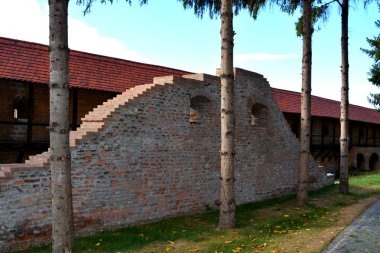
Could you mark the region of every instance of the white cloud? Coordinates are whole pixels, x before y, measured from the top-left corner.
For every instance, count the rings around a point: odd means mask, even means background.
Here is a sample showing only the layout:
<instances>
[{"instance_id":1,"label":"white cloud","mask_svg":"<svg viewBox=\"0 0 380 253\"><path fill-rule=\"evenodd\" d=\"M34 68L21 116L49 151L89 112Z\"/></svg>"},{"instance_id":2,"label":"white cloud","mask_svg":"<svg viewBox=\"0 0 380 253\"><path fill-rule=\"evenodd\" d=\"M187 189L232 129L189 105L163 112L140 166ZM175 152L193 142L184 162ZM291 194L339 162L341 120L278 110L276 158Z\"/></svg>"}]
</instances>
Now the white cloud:
<instances>
[{"instance_id":1,"label":"white cloud","mask_svg":"<svg viewBox=\"0 0 380 253\"><path fill-rule=\"evenodd\" d=\"M82 21L77 19L69 18L68 22L69 24L69 44L71 49L109 56L131 60L146 62L147 60L145 59L136 52L128 49L127 45L121 41L115 38L107 37L101 35L97 29L88 25Z\"/></svg>"},{"instance_id":2,"label":"white cloud","mask_svg":"<svg viewBox=\"0 0 380 253\"><path fill-rule=\"evenodd\" d=\"M34 0L14 0L10 1L0 1L0 23L2 24L0 27L0 36L30 41L47 44L48 42L48 14L44 12L38 2Z\"/></svg>"},{"instance_id":3,"label":"white cloud","mask_svg":"<svg viewBox=\"0 0 380 253\"><path fill-rule=\"evenodd\" d=\"M290 59L299 58L299 55L295 54L273 54L263 53L260 53L256 54L243 54L237 55L236 54L235 59L237 62L244 63L253 60L260 60L258 61L267 60L283 60Z\"/></svg>"},{"instance_id":4,"label":"white cloud","mask_svg":"<svg viewBox=\"0 0 380 253\"><path fill-rule=\"evenodd\" d=\"M36 0L18 0L4 1L0 2L0 31L0 36L45 44L48 44L49 34L48 6L45 4L41 4ZM148 61L134 51L128 49L127 45L118 39L102 36L95 27L92 27L80 20L69 17L69 47L74 50L84 51L96 54L104 55L138 61Z\"/></svg>"}]
</instances>

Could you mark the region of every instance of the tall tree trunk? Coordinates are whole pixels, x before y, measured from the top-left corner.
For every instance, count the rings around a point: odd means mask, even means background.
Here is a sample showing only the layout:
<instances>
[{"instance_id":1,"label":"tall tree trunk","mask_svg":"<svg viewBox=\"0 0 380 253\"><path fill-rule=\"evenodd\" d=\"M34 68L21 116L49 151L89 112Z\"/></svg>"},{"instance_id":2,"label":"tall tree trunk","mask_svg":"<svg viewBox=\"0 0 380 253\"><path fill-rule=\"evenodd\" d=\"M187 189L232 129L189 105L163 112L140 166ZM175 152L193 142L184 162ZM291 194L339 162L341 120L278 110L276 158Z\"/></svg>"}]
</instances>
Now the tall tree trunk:
<instances>
[{"instance_id":1,"label":"tall tree trunk","mask_svg":"<svg viewBox=\"0 0 380 253\"><path fill-rule=\"evenodd\" d=\"M301 102L301 129L300 138L301 150L300 157L299 180L297 195L297 200L300 205L303 205L306 201L308 197L309 173L310 145L311 104L311 76L312 54L312 0L303 0L303 26L302 30L303 40L303 48L302 71L302 79Z\"/></svg>"},{"instance_id":2,"label":"tall tree trunk","mask_svg":"<svg viewBox=\"0 0 380 253\"><path fill-rule=\"evenodd\" d=\"M49 38L50 58L50 145L50 162L52 189L52 251L55 253L64 253L73 252L74 248L73 213L72 206L71 173L71 161L69 145L69 112L68 59L68 27L67 23L68 9L68 0L49 0L49 24L50 34Z\"/></svg>"},{"instance_id":3,"label":"tall tree trunk","mask_svg":"<svg viewBox=\"0 0 380 253\"><path fill-rule=\"evenodd\" d=\"M234 158L235 154L234 147L235 125L234 100L234 83L233 60L233 35L234 37L233 24L232 0L222 0L221 17L221 189L220 202L221 200L219 227L222 228L233 228L235 225L235 211L234 176Z\"/></svg>"},{"instance_id":4,"label":"tall tree trunk","mask_svg":"<svg viewBox=\"0 0 380 253\"><path fill-rule=\"evenodd\" d=\"M341 5L342 11L341 17L342 21L341 27L342 31L341 38L341 53L342 61L341 70L342 74L341 101L341 114L340 118L341 124L340 151L340 192L345 194L349 193L348 170L348 128L349 106L348 94L349 84L349 71L348 48L348 22L349 4L349 0L343 0Z\"/></svg>"}]
</instances>

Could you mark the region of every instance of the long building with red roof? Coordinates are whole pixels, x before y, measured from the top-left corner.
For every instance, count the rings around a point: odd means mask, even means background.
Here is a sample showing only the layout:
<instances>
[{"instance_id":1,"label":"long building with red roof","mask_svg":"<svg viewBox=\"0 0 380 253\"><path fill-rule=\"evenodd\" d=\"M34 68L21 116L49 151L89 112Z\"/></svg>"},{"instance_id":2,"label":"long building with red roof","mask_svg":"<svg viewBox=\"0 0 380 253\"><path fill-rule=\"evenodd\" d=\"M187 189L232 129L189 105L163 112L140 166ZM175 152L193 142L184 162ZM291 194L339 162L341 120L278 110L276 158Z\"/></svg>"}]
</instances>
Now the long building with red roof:
<instances>
[{"instance_id":1,"label":"long building with red roof","mask_svg":"<svg viewBox=\"0 0 380 253\"><path fill-rule=\"evenodd\" d=\"M0 162L21 162L30 154L37 153L47 148L48 144L48 93L49 71L49 54L48 46L35 43L0 37L0 92L3 96L0 106ZM80 119L92 109L106 100L134 86L151 83L154 77L173 75L180 76L191 72L171 68L119 59L71 50L69 55L70 97L70 119L72 130L80 124ZM327 167L337 167L339 152L339 132L340 102L312 95L312 152L314 157ZM350 146L357 148L380 147L380 113L372 109L354 105L350 105ZM300 93L272 88L272 94L278 106L283 113L294 133L299 135L300 99ZM352 157L352 165L364 169L379 169L377 164L378 158L377 153L370 151L367 155L364 151L360 151L361 156Z\"/></svg>"},{"instance_id":2,"label":"long building with red roof","mask_svg":"<svg viewBox=\"0 0 380 253\"><path fill-rule=\"evenodd\" d=\"M153 78L158 76L190 74L189 72L155 65L136 62L97 55L71 50L69 58L70 87L115 92L122 92L131 87L152 82ZM0 78L4 79L22 81L39 84L49 84L49 51L48 46L39 44L0 37Z\"/></svg>"},{"instance_id":3,"label":"long building with red roof","mask_svg":"<svg viewBox=\"0 0 380 253\"><path fill-rule=\"evenodd\" d=\"M301 102L301 98L300 93L296 92L278 89L273 88L272 90L274 98L282 112L287 113L293 113L300 114ZM312 116L333 118L340 119L340 102L316 96L312 96L311 101L311 112ZM375 110L355 105L350 105L349 110L349 120L376 124L380 124L380 114Z\"/></svg>"}]
</instances>

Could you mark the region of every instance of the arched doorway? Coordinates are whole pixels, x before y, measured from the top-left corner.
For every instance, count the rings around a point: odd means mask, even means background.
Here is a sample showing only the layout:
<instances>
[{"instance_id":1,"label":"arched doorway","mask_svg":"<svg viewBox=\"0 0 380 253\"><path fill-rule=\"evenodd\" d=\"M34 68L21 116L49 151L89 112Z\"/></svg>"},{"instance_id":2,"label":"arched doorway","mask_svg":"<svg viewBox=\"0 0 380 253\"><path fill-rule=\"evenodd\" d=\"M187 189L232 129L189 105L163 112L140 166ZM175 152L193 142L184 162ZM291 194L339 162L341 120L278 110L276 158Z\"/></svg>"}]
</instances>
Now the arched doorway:
<instances>
[{"instance_id":1,"label":"arched doorway","mask_svg":"<svg viewBox=\"0 0 380 253\"><path fill-rule=\"evenodd\" d=\"M374 153L370 156L369 163L369 170L372 171L373 171L378 169L378 165L379 157L376 153Z\"/></svg>"},{"instance_id":2,"label":"arched doorway","mask_svg":"<svg viewBox=\"0 0 380 253\"><path fill-rule=\"evenodd\" d=\"M357 156L357 162L356 166L358 170L363 171L365 170L364 165L364 155L360 153L358 153Z\"/></svg>"}]
</instances>

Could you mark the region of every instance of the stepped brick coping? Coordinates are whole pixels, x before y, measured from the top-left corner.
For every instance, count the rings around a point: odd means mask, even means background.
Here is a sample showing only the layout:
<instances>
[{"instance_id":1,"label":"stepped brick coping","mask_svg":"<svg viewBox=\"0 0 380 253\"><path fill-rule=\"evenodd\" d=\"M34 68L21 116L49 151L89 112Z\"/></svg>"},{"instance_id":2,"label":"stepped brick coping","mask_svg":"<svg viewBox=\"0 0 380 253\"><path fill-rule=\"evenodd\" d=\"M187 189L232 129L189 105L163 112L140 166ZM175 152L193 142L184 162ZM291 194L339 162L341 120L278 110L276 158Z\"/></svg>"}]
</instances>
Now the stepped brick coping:
<instances>
[{"instance_id":1,"label":"stepped brick coping","mask_svg":"<svg viewBox=\"0 0 380 253\"><path fill-rule=\"evenodd\" d=\"M101 131L104 127L107 119L116 113L121 106L138 97L153 88L158 86L162 86L168 84L173 84L180 82L185 84L187 79L200 81L199 84L204 84L204 82L215 85L220 85L220 78L218 77L206 74L188 74L181 77L171 75L171 76L158 77L154 78L154 82L150 84L146 84L133 87L120 94L113 98L108 100L95 108L82 118L82 123L78 129L70 132L70 147L73 148L88 135ZM49 164L49 151L48 151L41 154L30 156L28 160L23 164L24 168L31 167L47 167ZM0 178L5 179L6 174L4 172L4 175L0 174ZM194 82L190 83L194 85Z\"/></svg>"},{"instance_id":2,"label":"stepped brick coping","mask_svg":"<svg viewBox=\"0 0 380 253\"><path fill-rule=\"evenodd\" d=\"M70 132L70 147L75 147L79 141L85 138L88 134L97 132L101 130L105 125L106 120L117 112L120 106L124 105L130 101L146 92L155 86L157 84L147 84L133 87L118 95L114 98L108 100L101 105L97 106L95 109L90 112L82 119L82 123L80 127L75 131Z\"/></svg>"},{"instance_id":3,"label":"stepped brick coping","mask_svg":"<svg viewBox=\"0 0 380 253\"><path fill-rule=\"evenodd\" d=\"M106 120L114 114L117 113L118 108L123 105L146 92L155 86L161 83L154 83L152 84L147 84L133 87L118 95L114 98L108 100L101 105L98 106L90 112L82 119L82 123L79 128L75 131L70 131L70 146L71 148L75 147L78 143L91 133L95 133L101 130L105 125ZM45 167L49 165L49 151L43 153L38 155L30 156L28 160L23 165L25 167ZM164 82L163 84L168 81L173 80L173 77L166 77L156 80ZM0 174L0 179L5 179L5 172L4 175Z\"/></svg>"}]
</instances>

